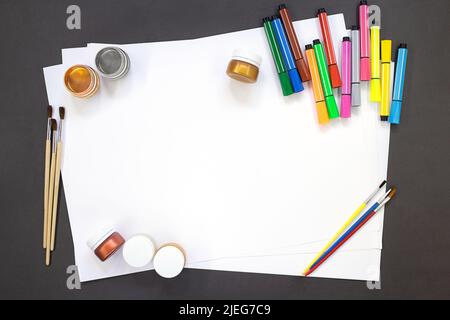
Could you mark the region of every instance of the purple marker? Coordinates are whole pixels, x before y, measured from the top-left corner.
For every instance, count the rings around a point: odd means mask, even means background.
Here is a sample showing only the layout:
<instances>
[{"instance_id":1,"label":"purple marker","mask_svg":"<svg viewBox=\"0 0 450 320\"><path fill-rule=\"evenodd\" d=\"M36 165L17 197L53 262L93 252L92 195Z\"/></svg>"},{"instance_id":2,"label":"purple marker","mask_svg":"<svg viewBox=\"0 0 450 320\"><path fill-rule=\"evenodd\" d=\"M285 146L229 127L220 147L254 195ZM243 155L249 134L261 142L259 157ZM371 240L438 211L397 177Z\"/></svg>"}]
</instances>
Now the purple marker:
<instances>
[{"instance_id":1,"label":"purple marker","mask_svg":"<svg viewBox=\"0 0 450 320\"><path fill-rule=\"evenodd\" d=\"M350 118L351 116L352 99L351 98L352 74L351 70L352 62L352 44L349 37L343 37L342 50L342 88L341 103L340 116L343 118Z\"/></svg>"}]
</instances>

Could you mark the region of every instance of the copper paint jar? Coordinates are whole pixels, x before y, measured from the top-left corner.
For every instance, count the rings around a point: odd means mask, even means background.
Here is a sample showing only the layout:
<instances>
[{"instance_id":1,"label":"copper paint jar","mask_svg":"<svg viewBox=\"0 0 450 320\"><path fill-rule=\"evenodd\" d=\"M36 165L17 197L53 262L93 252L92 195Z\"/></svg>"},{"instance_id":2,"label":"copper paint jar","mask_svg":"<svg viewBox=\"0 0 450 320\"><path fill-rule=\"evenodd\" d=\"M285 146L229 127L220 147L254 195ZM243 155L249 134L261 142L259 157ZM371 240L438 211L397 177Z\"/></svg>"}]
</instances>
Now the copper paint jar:
<instances>
[{"instance_id":1,"label":"copper paint jar","mask_svg":"<svg viewBox=\"0 0 450 320\"><path fill-rule=\"evenodd\" d=\"M261 63L261 57L258 55L249 51L242 49L237 49L232 53L232 58L228 65L226 72L229 77L238 81L246 83L255 83L257 80L259 72L259 68Z\"/></svg>"},{"instance_id":2,"label":"copper paint jar","mask_svg":"<svg viewBox=\"0 0 450 320\"><path fill-rule=\"evenodd\" d=\"M97 92L99 88L100 84L100 80L98 75L96 71L90 67L86 65L74 65L68 69L65 73L64 78L64 82L65 86L70 93L75 96L81 98L86 98L91 96Z\"/></svg>"},{"instance_id":3,"label":"copper paint jar","mask_svg":"<svg viewBox=\"0 0 450 320\"><path fill-rule=\"evenodd\" d=\"M101 261L105 261L117 251L125 242L124 238L117 232L115 232L113 228L105 228L88 240L87 244L95 254Z\"/></svg>"}]
</instances>

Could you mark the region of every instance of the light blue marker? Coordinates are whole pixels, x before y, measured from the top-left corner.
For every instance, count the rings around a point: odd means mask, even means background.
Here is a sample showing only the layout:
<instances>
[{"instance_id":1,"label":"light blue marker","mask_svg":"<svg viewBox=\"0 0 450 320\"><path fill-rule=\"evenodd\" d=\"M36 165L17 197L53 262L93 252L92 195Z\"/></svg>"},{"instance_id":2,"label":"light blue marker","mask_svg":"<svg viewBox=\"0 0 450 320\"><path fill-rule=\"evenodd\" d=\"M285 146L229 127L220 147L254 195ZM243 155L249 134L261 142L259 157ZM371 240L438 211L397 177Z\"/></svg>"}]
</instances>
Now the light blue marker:
<instances>
[{"instance_id":1,"label":"light blue marker","mask_svg":"<svg viewBox=\"0 0 450 320\"><path fill-rule=\"evenodd\" d=\"M288 71L288 73L292 86L294 92L300 92L304 90L300 76L296 68L294 59L285 33L280 19L274 16L272 19L271 23L273 27L276 39L280 49L282 57Z\"/></svg>"},{"instance_id":2,"label":"light blue marker","mask_svg":"<svg viewBox=\"0 0 450 320\"><path fill-rule=\"evenodd\" d=\"M400 120L402 105L403 94L405 78L406 67L408 51L406 44L400 44L397 55L396 69L395 74L394 86L390 113L389 122L392 124L400 124Z\"/></svg>"}]
</instances>

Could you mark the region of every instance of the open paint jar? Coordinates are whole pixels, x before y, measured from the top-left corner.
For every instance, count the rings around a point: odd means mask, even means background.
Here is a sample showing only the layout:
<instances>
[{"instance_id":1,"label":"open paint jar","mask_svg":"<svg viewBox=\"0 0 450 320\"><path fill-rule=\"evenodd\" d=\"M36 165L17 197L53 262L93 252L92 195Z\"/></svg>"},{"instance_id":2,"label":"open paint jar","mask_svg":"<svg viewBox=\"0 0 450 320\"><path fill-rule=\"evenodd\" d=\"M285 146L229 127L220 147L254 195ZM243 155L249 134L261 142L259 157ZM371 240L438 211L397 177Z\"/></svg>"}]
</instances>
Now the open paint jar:
<instances>
[{"instance_id":1,"label":"open paint jar","mask_svg":"<svg viewBox=\"0 0 450 320\"><path fill-rule=\"evenodd\" d=\"M124 238L117 232L115 232L113 228L109 227L101 230L96 234L88 240L87 245L101 261L105 261L117 251L125 242Z\"/></svg>"},{"instance_id":2,"label":"open paint jar","mask_svg":"<svg viewBox=\"0 0 450 320\"><path fill-rule=\"evenodd\" d=\"M261 58L259 55L243 49L238 49L233 51L232 57L229 63L226 71L227 75L233 79L246 83L255 83L257 80L259 72L259 68L261 63Z\"/></svg>"},{"instance_id":3,"label":"open paint jar","mask_svg":"<svg viewBox=\"0 0 450 320\"><path fill-rule=\"evenodd\" d=\"M100 84L99 76L95 70L90 67L86 65L74 65L68 69L65 73L64 78L64 82L65 86L70 93L75 96L81 98L86 98L91 96L97 92L99 88Z\"/></svg>"},{"instance_id":4,"label":"open paint jar","mask_svg":"<svg viewBox=\"0 0 450 320\"><path fill-rule=\"evenodd\" d=\"M144 267L151 262L154 256L155 252L155 247L153 241L146 235L142 234L138 234L133 236L125 242L122 252L125 262L129 265L136 268Z\"/></svg>"},{"instance_id":5,"label":"open paint jar","mask_svg":"<svg viewBox=\"0 0 450 320\"><path fill-rule=\"evenodd\" d=\"M95 63L98 70L103 77L110 79L119 79L126 75L130 67L130 62L129 57L126 52L121 49L117 47L107 47L100 50L97 54L95 59Z\"/></svg>"},{"instance_id":6,"label":"open paint jar","mask_svg":"<svg viewBox=\"0 0 450 320\"><path fill-rule=\"evenodd\" d=\"M153 263L156 273L162 277L167 278L173 278L177 276L181 273L184 268L186 261L184 250L178 245L173 243L169 243L161 247L156 253L153 260Z\"/></svg>"}]
</instances>

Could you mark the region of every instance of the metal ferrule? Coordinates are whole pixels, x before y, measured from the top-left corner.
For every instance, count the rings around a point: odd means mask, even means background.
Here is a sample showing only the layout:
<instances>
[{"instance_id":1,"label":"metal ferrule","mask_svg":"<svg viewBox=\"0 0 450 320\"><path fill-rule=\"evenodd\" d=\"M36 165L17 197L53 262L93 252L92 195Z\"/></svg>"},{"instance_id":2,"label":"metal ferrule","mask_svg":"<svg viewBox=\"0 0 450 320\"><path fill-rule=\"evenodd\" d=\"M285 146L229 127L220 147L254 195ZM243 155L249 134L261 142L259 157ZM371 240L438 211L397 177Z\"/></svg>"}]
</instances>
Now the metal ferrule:
<instances>
[{"instance_id":1,"label":"metal ferrule","mask_svg":"<svg viewBox=\"0 0 450 320\"><path fill-rule=\"evenodd\" d=\"M60 121L58 133L58 141L59 143L62 139L62 133L64 120L61 119Z\"/></svg>"},{"instance_id":2,"label":"metal ferrule","mask_svg":"<svg viewBox=\"0 0 450 320\"><path fill-rule=\"evenodd\" d=\"M51 139L51 118L48 118L47 129L47 134L46 139L49 140Z\"/></svg>"},{"instance_id":3,"label":"metal ferrule","mask_svg":"<svg viewBox=\"0 0 450 320\"><path fill-rule=\"evenodd\" d=\"M381 190L378 186L377 189L373 191L373 193L368 197L364 203L366 203L366 204L370 202L378 193ZM384 196L383 197L384 199Z\"/></svg>"},{"instance_id":4,"label":"metal ferrule","mask_svg":"<svg viewBox=\"0 0 450 320\"><path fill-rule=\"evenodd\" d=\"M377 212L382 209L385 205L386 204L391 200L391 197L386 197L374 211Z\"/></svg>"},{"instance_id":5,"label":"metal ferrule","mask_svg":"<svg viewBox=\"0 0 450 320\"><path fill-rule=\"evenodd\" d=\"M54 134L53 132L52 147L52 152L56 152L57 138L56 140L57 135L57 131L59 130L55 130Z\"/></svg>"}]
</instances>

